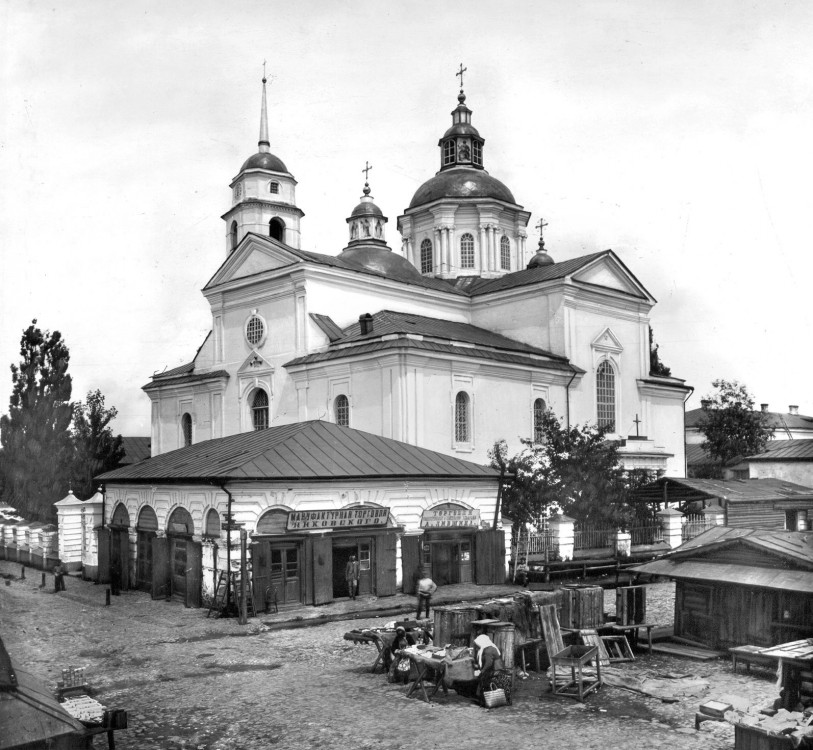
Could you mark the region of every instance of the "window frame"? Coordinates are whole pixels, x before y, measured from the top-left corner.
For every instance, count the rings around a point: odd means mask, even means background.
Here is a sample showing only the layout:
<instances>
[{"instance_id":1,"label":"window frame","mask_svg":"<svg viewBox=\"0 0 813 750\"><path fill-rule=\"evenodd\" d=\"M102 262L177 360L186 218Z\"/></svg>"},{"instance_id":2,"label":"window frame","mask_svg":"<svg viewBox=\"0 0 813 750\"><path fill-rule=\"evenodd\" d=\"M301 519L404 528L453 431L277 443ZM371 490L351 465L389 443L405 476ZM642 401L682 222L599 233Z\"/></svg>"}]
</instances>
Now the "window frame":
<instances>
[{"instance_id":1,"label":"window frame","mask_svg":"<svg viewBox=\"0 0 813 750\"><path fill-rule=\"evenodd\" d=\"M252 393L250 407L252 426L254 431L258 431L270 428L270 399L267 392L264 388L258 387ZM265 399L265 404L257 404L258 398L262 395Z\"/></svg>"},{"instance_id":2,"label":"window frame","mask_svg":"<svg viewBox=\"0 0 813 750\"><path fill-rule=\"evenodd\" d=\"M420 248L420 270L422 274L432 273L434 265L433 243L429 238L425 238L421 243Z\"/></svg>"},{"instance_id":3,"label":"window frame","mask_svg":"<svg viewBox=\"0 0 813 750\"><path fill-rule=\"evenodd\" d=\"M617 426L618 393L617 386L617 374L615 366L610 359L604 358L597 364L596 371L595 395L596 399L596 423L600 428L607 427L609 433L615 433Z\"/></svg>"},{"instance_id":4,"label":"window frame","mask_svg":"<svg viewBox=\"0 0 813 750\"><path fill-rule=\"evenodd\" d=\"M465 390L460 390L455 394L454 409L454 419L453 428L455 445L464 445L469 446L472 442L472 411L471 406L472 400L470 394Z\"/></svg>"},{"instance_id":5,"label":"window frame","mask_svg":"<svg viewBox=\"0 0 813 750\"><path fill-rule=\"evenodd\" d=\"M269 181L269 193L272 194L278 195L280 191L280 183L277 181Z\"/></svg>"},{"instance_id":6,"label":"window frame","mask_svg":"<svg viewBox=\"0 0 813 750\"><path fill-rule=\"evenodd\" d=\"M443 167L455 163L456 153L456 145L454 139L449 138L443 144L443 150L442 155Z\"/></svg>"},{"instance_id":7,"label":"window frame","mask_svg":"<svg viewBox=\"0 0 813 750\"><path fill-rule=\"evenodd\" d=\"M184 412L181 417L181 427L182 447L190 447L193 443L193 421L190 412Z\"/></svg>"},{"instance_id":8,"label":"window frame","mask_svg":"<svg viewBox=\"0 0 813 750\"><path fill-rule=\"evenodd\" d=\"M542 420L547 409L547 405L545 399L541 397L536 397L533 402L532 409L532 429L533 441L536 443L544 443L544 433L542 430Z\"/></svg>"},{"instance_id":9,"label":"window frame","mask_svg":"<svg viewBox=\"0 0 813 750\"><path fill-rule=\"evenodd\" d=\"M341 393L334 398L333 409L334 420L337 426L346 427L350 427L350 407L348 395Z\"/></svg>"},{"instance_id":10,"label":"window frame","mask_svg":"<svg viewBox=\"0 0 813 750\"><path fill-rule=\"evenodd\" d=\"M467 232L460 236L460 268L468 270L475 269L475 249L474 238L471 233Z\"/></svg>"},{"instance_id":11,"label":"window frame","mask_svg":"<svg viewBox=\"0 0 813 750\"><path fill-rule=\"evenodd\" d=\"M500 241L500 264L501 270L511 271L511 245L510 240L506 234L502 234Z\"/></svg>"},{"instance_id":12,"label":"window frame","mask_svg":"<svg viewBox=\"0 0 813 750\"><path fill-rule=\"evenodd\" d=\"M254 309L245 320L243 333L246 341L250 347L255 349L260 347L265 343L268 333L268 326L266 320ZM252 341L250 334L250 326L255 319L261 327L261 335L256 340Z\"/></svg>"},{"instance_id":13,"label":"window frame","mask_svg":"<svg viewBox=\"0 0 813 750\"><path fill-rule=\"evenodd\" d=\"M231 251L235 250L238 244L238 232L239 234L238 226L236 220L233 220L231 226L230 231L230 235Z\"/></svg>"},{"instance_id":14,"label":"window frame","mask_svg":"<svg viewBox=\"0 0 813 750\"><path fill-rule=\"evenodd\" d=\"M473 139L472 144L472 163L476 166L481 167L483 163L483 155L482 142Z\"/></svg>"}]
</instances>

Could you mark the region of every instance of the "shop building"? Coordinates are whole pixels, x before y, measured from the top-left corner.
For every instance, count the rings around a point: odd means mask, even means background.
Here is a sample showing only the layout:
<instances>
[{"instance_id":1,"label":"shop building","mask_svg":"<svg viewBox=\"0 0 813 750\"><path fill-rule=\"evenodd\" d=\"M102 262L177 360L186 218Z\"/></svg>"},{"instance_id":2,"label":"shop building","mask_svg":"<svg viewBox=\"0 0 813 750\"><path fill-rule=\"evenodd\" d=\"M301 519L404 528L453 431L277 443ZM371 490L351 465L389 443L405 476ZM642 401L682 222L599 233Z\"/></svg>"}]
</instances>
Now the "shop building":
<instances>
[{"instance_id":1,"label":"shop building","mask_svg":"<svg viewBox=\"0 0 813 750\"><path fill-rule=\"evenodd\" d=\"M104 523L99 529L99 579L106 583L114 576L121 586L149 590L155 598L173 598L191 607L204 605L213 595L220 572L237 566L241 528L247 532L254 598L258 607L323 604L349 594L344 573L350 555L355 555L360 566L359 594L387 597L401 588L411 593L417 567L426 565L439 585L459 582L502 583L510 547L509 529L502 529L496 505L499 474L493 468L324 421L309 421L210 440L111 471L98 478L104 485Z\"/></svg>"}]
</instances>

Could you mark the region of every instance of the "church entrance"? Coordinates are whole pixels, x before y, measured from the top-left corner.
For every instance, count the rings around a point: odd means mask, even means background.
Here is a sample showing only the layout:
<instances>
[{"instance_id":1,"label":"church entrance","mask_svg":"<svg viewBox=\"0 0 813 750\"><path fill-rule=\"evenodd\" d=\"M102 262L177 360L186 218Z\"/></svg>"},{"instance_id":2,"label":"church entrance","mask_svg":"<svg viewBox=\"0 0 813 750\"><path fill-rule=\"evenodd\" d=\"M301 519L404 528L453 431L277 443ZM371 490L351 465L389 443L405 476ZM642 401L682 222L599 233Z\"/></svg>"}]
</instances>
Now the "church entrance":
<instances>
[{"instance_id":1,"label":"church entrance","mask_svg":"<svg viewBox=\"0 0 813 750\"><path fill-rule=\"evenodd\" d=\"M139 514L137 523L136 556L136 567L135 584L136 588L146 591L150 591L152 586L152 541L156 536L158 529L157 517L154 510L149 506L144 506Z\"/></svg>"}]
</instances>

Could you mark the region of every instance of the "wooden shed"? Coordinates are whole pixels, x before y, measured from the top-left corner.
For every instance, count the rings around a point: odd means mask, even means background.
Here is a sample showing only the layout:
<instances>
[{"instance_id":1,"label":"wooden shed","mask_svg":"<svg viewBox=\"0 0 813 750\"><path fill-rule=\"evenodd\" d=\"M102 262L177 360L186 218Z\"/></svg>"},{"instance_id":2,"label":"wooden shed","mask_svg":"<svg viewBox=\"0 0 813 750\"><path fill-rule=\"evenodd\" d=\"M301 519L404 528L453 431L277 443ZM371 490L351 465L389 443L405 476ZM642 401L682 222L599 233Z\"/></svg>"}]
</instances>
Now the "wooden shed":
<instances>
[{"instance_id":1,"label":"wooden shed","mask_svg":"<svg viewBox=\"0 0 813 750\"><path fill-rule=\"evenodd\" d=\"M743 645L769 646L813 636L813 533L715 527L687 542L662 558L633 568L635 572L668 577L676 581L674 635L716 650Z\"/></svg>"},{"instance_id":2,"label":"wooden shed","mask_svg":"<svg viewBox=\"0 0 813 750\"><path fill-rule=\"evenodd\" d=\"M697 508L718 505L723 508L725 516L724 525L730 527L748 528L801 530L807 527L807 517L813 518L813 488L778 479L739 479L721 480L690 478L662 477L656 481L643 486L635 491L635 498L646 503L675 505L684 512L693 507Z\"/></svg>"}]
</instances>

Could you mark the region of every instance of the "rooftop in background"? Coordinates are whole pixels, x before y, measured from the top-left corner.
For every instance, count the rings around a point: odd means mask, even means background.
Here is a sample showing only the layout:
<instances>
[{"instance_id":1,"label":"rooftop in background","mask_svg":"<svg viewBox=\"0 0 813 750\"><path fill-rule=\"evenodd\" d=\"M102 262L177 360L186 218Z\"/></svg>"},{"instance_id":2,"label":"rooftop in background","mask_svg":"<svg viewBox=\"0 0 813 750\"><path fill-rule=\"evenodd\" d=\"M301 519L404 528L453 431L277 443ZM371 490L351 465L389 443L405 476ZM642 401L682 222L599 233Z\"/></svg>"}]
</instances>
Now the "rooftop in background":
<instances>
[{"instance_id":1,"label":"rooftop in background","mask_svg":"<svg viewBox=\"0 0 813 750\"><path fill-rule=\"evenodd\" d=\"M774 427L778 437L783 430L809 430L813 436L813 417L799 414L791 411L785 412L775 412L763 410L768 417L770 426ZM703 408L696 408L686 412L685 419L685 429L697 428L699 424L700 418L703 412Z\"/></svg>"},{"instance_id":2,"label":"rooftop in background","mask_svg":"<svg viewBox=\"0 0 813 750\"><path fill-rule=\"evenodd\" d=\"M338 480L355 478L386 479L417 477L500 480L496 470L433 451L328 422L307 421L206 441L108 472L95 479L109 483L130 482L233 480Z\"/></svg>"},{"instance_id":3,"label":"rooftop in background","mask_svg":"<svg viewBox=\"0 0 813 750\"><path fill-rule=\"evenodd\" d=\"M756 479L733 479L727 480L690 478L662 477L654 482L647 484L635 491L635 495L650 502L664 502L665 496L668 502L694 501L698 499L721 499L727 502L754 502L763 500L790 499L806 500L813 499L813 488L774 478Z\"/></svg>"},{"instance_id":4,"label":"rooftop in background","mask_svg":"<svg viewBox=\"0 0 813 750\"><path fill-rule=\"evenodd\" d=\"M813 439L799 439L797 440L772 440L766 446L765 452L745 457L740 460L757 461L813 461Z\"/></svg>"},{"instance_id":5,"label":"rooftop in background","mask_svg":"<svg viewBox=\"0 0 813 750\"><path fill-rule=\"evenodd\" d=\"M149 436L145 437L123 437L122 438L125 455L120 462L120 466L131 465L147 459L151 457L151 439Z\"/></svg>"}]
</instances>

